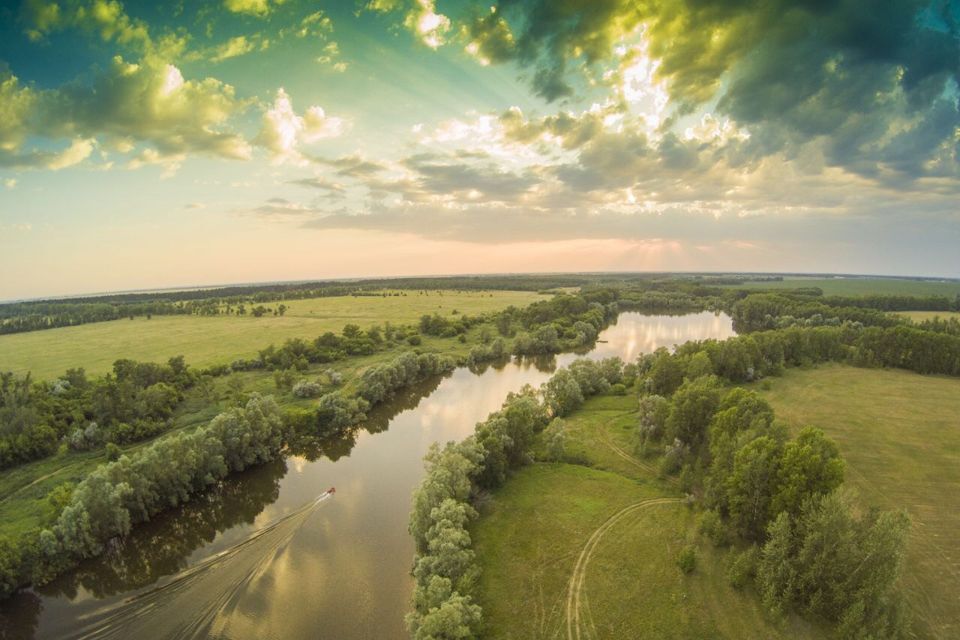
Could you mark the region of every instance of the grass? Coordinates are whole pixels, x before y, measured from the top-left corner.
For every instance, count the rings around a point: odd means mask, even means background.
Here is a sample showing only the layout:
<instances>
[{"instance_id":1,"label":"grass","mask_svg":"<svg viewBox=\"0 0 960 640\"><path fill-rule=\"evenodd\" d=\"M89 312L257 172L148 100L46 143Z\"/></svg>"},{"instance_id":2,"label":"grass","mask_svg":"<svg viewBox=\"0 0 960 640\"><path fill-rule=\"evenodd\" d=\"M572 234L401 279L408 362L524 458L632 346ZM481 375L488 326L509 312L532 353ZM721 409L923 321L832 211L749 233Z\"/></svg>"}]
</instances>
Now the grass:
<instances>
[{"instance_id":1,"label":"grass","mask_svg":"<svg viewBox=\"0 0 960 640\"><path fill-rule=\"evenodd\" d=\"M472 537L482 571L479 592L487 626L485 638L567 638L568 589L582 553L592 534L624 507L657 497L680 498L676 485L659 480L644 460L633 458L631 433L636 420L636 397L632 396L597 396L566 420L566 457L584 464L540 463L523 468L482 506L482 516L473 526ZM622 516L598 538L584 570L578 611L595 638L812 638L820 635L796 617L775 623L767 618L754 594L734 590L726 580L727 553L715 551L697 532L695 513L679 501L645 505ZM676 565L677 553L690 543L698 546L697 570L685 576Z\"/></svg>"},{"instance_id":2,"label":"grass","mask_svg":"<svg viewBox=\"0 0 960 640\"><path fill-rule=\"evenodd\" d=\"M914 322L918 323L926 320L930 320L938 317L945 320L952 318L960 319L960 312L934 311L907 311L903 312L897 312L897 314L908 318Z\"/></svg>"},{"instance_id":3,"label":"grass","mask_svg":"<svg viewBox=\"0 0 960 640\"><path fill-rule=\"evenodd\" d=\"M809 370L790 370L781 378L772 379L772 389L763 393L774 407L777 415L795 429L809 424L819 427L837 442L847 462L846 484L856 488L864 504L889 509L907 509L913 521L904 566L903 585L920 636L954 639L960 634L960 490L960 380L893 370L868 370L836 365Z\"/></svg>"},{"instance_id":4,"label":"grass","mask_svg":"<svg viewBox=\"0 0 960 640\"><path fill-rule=\"evenodd\" d=\"M403 296L373 297L334 297L288 301L285 316L213 316L156 316L151 319L136 318L0 336L0 370L23 374L30 370L37 379L50 379L73 367L84 367L89 374L99 374L110 370L114 361L120 358L162 362L173 356L184 355L190 365L198 367L231 362L236 359L255 357L259 349L295 337L311 339L328 331L340 332L345 324L354 323L363 328L388 321L396 325L414 323L424 314L439 313L448 317L455 310L462 314L475 315L497 311L510 305L523 306L543 297L533 292L493 291L456 292L452 291L409 291Z\"/></svg>"},{"instance_id":5,"label":"grass","mask_svg":"<svg viewBox=\"0 0 960 640\"><path fill-rule=\"evenodd\" d=\"M923 296L938 295L952 298L960 294L960 280L916 280L892 278L850 277L821 278L791 277L781 281L759 282L751 282L735 285L726 285L731 288L758 289L776 289L810 287L820 287L825 295L838 295L853 296L874 294L883 295L908 295Z\"/></svg>"}]
</instances>

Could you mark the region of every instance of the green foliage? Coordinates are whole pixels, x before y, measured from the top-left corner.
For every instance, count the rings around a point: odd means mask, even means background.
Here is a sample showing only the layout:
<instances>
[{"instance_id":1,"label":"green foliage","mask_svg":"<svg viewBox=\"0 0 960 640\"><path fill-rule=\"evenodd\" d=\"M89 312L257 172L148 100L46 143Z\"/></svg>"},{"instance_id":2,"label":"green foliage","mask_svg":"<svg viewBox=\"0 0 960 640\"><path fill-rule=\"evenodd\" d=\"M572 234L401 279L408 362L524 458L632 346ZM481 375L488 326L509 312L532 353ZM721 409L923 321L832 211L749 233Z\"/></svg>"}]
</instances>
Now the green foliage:
<instances>
[{"instance_id":1,"label":"green foliage","mask_svg":"<svg viewBox=\"0 0 960 640\"><path fill-rule=\"evenodd\" d=\"M672 400L671 407L665 426L667 438L678 440L695 452L699 451L702 445L706 442L708 426L720 402L721 388L719 380L713 375L685 381L676 392Z\"/></svg>"},{"instance_id":2,"label":"green foliage","mask_svg":"<svg viewBox=\"0 0 960 640\"><path fill-rule=\"evenodd\" d=\"M111 442L106 445L105 451L108 462L113 462L119 459L122 454L121 449L115 444Z\"/></svg>"},{"instance_id":3,"label":"green foliage","mask_svg":"<svg viewBox=\"0 0 960 640\"><path fill-rule=\"evenodd\" d=\"M681 386L686 371L680 360L671 356L667 350L662 348L657 350L648 379L648 390L653 393L664 396L669 396Z\"/></svg>"},{"instance_id":4,"label":"green foliage","mask_svg":"<svg viewBox=\"0 0 960 640\"><path fill-rule=\"evenodd\" d=\"M640 396L639 405L637 430L641 448L650 442L659 442L663 437L665 433L666 422L670 412L670 402L662 396L653 394Z\"/></svg>"},{"instance_id":5,"label":"green foliage","mask_svg":"<svg viewBox=\"0 0 960 640\"><path fill-rule=\"evenodd\" d=\"M560 369L544 386L544 399L553 416L566 416L581 405L584 399L584 394L574 374L568 369Z\"/></svg>"},{"instance_id":6,"label":"green foliage","mask_svg":"<svg viewBox=\"0 0 960 640\"><path fill-rule=\"evenodd\" d=\"M730 564L727 574L728 581L735 589L742 589L756 577L757 567L759 560L759 548L755 545L751 545L746 549L736 554Z\"/></svg>"},{"instance_id":7,"label":"green foliage","mask_svg":"<svg viewBox=\"0 0 960 640\"><path fill-rule=\"evenodd\" d=\"M280 410L272 398L254 396L244 408L232 409L219 415L210 424L191 433L169 437L111 463L99 467L75 487L53 526L41 532L38 555L25 561L28 576L40 582L54 572L102 552L104 542L112 537L126 535L132 526L171 506L190 499L193 494L218 481L229 473L272 459L280 451L285 429Z\"/></svg>"},{"instance_id":8,"label":"green foliage","mask_svg":"<svg viewBox=\"0 0 960 640\"><path fill-rule=\"evenodd\" d=\"M905 622L896 584L899 576L909 523L908 517L902 512L872 512L863 516L856 515L848 496L840 491L807 500L798 518L782 512L770 528L768 541L763 548L757 572L757 582L766 605L776 612L796 608L838 623L840 636L850 638L898 638L904 636Z\"/></svg>"},{"instance_id":9,"label":"green foliage","mask_svg":"<svg viewBox=\"0 0 960 640\"><path fill-rule=\"evenodd\" d=\"M690 574L696 569L697 561L697 551L695 546L689 545L681 550L677 557L677 565L684 574Z\"/></svg>"},{"instance_id":10,"label":"green foliage","mask_svg":"<svg viewBox=\"0 0 960 640\"><path fill-rule=\"evenodd\" d=\"M821 430L808 427L800 432L794 440L785 444L778 471L777 489L770 504L773 514L785 511L793 516L798 515L804 502L812 496L826 495L832 492L842 484L844 475L844 462L835 443L827 438Z\"/></svg>"}]
</instances>

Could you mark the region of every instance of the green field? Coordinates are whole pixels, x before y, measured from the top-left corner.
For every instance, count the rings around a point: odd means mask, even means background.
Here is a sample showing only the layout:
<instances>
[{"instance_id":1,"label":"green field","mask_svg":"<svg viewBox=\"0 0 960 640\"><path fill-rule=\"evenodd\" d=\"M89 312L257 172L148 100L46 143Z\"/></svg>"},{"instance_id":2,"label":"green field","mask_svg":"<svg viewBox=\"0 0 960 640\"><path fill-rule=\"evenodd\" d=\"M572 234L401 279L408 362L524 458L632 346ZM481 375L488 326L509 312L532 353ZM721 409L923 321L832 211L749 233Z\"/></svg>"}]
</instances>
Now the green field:
<instances>
[{"instance_id":1,"label":"green field","mask_svg":"<svg viewBox=\"0 0 960 640\"><path fill-rule=\"evenodd\" d=\"M930 311L907 311L905 312L898 312L897 314L908 318L915 322L920 322L933 319L938 317L945 320L952 318L960 320L960 312Z\"/></svg>"},{"instance_id":2,"label":"green field","mask_svg":"<svg viewBox=\"0 0 960 640\"><path fill-rule=\"evenodd\" d=\"M913 522L908 544L903 583L920 635L941 638L960 638L960 499L960 380L920 375L904 371L861 369L843 366L826 366L811 370L790 370L781 378L772 378L772 390L764 392L779 417L795 428L805 425L816 425L836 440L847 463L847 484L857 489L864 504L888 509L907 508Z\"/></svg>"},{"instance_id":3,"label":"green field","mask_svg":"<svg viewBox=\"0 0 960 640\"><path fill-rule=\"evenodd\" d=\"M588 401L582 410L567 419L567 457L590 465L536 463L521 470L486 502L472 532L481 569L480 597L487 626L485 638L811 638L821 635L796 617L774 623L766 617L754 593L733 590L726 578L727 557L697 535L695 512L683 505L678 488L658 479L646 463L631 456L636 397L630 396L601 396ZM698 545L698 569L691 575L682 574L675 561L677 553L688 544Z\"/></svg>"},{"instance_id":4,"label":"green field","mask_svg":"<svg viewBox=\"0 0 960 640\"><path fill-rule=\"evenodd\" d=\"M960 294L960 281L956 280L937 281L933 280L915 280L888 278L864 278L844 277L822 278L790 277L781 281L759 282L751 282L735 285L726 285L731 288L758 289L776 289L810 287L818 287L823 290L824 295L839 295L850 296L876 294L881 295L908 295L923 296L938 295L952 298Z\"/></svg>"},{"instance_id":5,"label":"green field","mask_svg":"<svg viewBox=\"0 0 960 640\"><path fill-rule=\"evenodd\" d=\"M50 379L73 367L85 367L88 373L97 374L110 370L114 361L123 358L145 361L165 361L172 356L184 355L188 364L198 367L231 362L236 359L255 357L259 349L295 337L311 339L327 331L339 332L349 322L364 328L388 321L396 325L414 323L424 314L438 313L450 317L455 310L462 314L475 315L496 311L511 305L524 306L543 297L535 293L514 291L428 292L409 291L403 296L333 297L287 301L288 309L283 317L269 315L258 318L247 316L156 316L149 320L144 317L0 336L0 371L31 372L37 379ZM280 303L267 303L271 308Z\"/></svg>"}]
</instances>

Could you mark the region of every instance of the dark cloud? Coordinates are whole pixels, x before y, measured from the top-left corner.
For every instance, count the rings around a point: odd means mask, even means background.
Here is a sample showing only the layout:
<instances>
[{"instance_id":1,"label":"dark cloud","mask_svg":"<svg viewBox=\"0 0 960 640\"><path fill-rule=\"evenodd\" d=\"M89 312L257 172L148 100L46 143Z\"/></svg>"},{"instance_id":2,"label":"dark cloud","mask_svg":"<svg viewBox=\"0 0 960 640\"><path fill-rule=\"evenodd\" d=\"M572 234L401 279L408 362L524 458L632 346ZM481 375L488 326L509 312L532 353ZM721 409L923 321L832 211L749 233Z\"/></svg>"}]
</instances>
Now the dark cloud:
<instances>
[{"instance_id":1,"label":"dark cloud","mask_svg":"<svg viewBox=\"0 0 960 640\"><path fill-rule=\"evenodd\" d=\"M345 187L341 184L321 176L311 177L287 181L291 184L307 187L327 192L327 195L342 195L345 191Z\"/></svg>"},{"instance_id":2,"label":"dark cloud","mask_svg":"<svg viewBox=\"0 0 960 640\"><path fill-rule=\"evenodd\" d=\"M774 153L799 154L798 147L824 135L834 138L825 150L827 163L871 177L900 172L906 179L920 178L931 165L959 176L956 154L945 160L942 148L955 138L958 119L956 97L960 66L960 39L957 28L960 1L877 0L732 0L720 3L703 0L662 0L651 2L628 0L499 0L495 12L473 19L466 30L478 55L494 62L514 61L531 68L533 89L548 101L571 95L576 78L599 62L613 61L613 45L643 24L650 55L661 62L657 74L666 83L674 106L681 114L717 101L717 110L750 130L754 140L739 151L757 158ZM517 129L515 135L534 134ZM900 134L905 128L916 134Z\"/></svg>"},{"instance_id":3,"label":"dark cloud","mask_svg":"<svg viewBox=\"0 0 960 640\"><path fill-rule=\"evenodd\" d=\"M359 155L349 155L334 159L314 158L316 162L332 167L336 170L339 175L349 177L361 177L370 176L386 170L387 166L378 162L366 159Z\"/></svg>"},{"instance_id":4,"label":"dark cloud","mask_svg":"<svg viewBox=\"0 0 960 640\"><path fill-rule=\"evenodd\" d=\"M447 157L434 154L419 154L406 159L401 163L419 176L419 185L422 190L436 194L447 194L477 192L487 200L512 200L527 191L540 180L529 174L524 175L503 171L495 163L479 163L469 164Z\"/></svg>"}]
</instances>

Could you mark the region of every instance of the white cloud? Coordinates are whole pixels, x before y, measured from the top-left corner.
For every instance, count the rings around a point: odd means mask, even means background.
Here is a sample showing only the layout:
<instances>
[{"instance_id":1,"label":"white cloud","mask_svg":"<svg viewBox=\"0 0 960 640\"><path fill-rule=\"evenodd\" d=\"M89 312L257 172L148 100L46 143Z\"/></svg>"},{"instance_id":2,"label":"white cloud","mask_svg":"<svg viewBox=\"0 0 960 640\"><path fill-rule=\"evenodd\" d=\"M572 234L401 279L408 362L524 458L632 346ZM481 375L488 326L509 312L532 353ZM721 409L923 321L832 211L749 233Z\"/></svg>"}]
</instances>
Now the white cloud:
<instances>
[{"instance_id":1,"label":"white cloud","mask_svg":"<svg viewBox=\"0 0 960 640\"><path fill-rule=\"evenodd\" d=\"M12 178L8 178L3 181L4 186L8 189L14 189L18 183L17 179Z\"/></svg>"},{"instance_id":2,"label":"white cloud","mask_svg":"<svg viewBox=\"0 0 960 640\"><path fill-rule=\"evenodd\" d=\"M47 169L57 170L69 167L78 164L90 156L94 149L95 143L95 139L78 139L73 141L67 149L51 158L46 164Z\"/></svg>"},{"instance_id":3,"label":"white cloud","mask_svg":"<svg viewBox=\"0 0 960 640\"><path fill-rule=\"evenodd\" d=\"M309 162L300 149L301 145L313 143L321 139L339 136L345 131L346 123L340 118L328 116L322 108L316 105L309 107L302 116L296 113L290 97L282 87L277 92L272 108L266 110L263 116L261 129L255 141L259 145L268 150L276 163L291 162L297 164L305 164Z\"/></svg>"},{"instance_id":4,"label":"white cloud","mask_svg":"<svg viewBox=\"0 0 960 640\"><path fill-rule=\"evenodd\" d=\"M450 31L451 23L447 16L436 13L434 0L415 0L414 5L406 16L404 22L405 26L413 32L421 42L431 48L436 49L445 43L446 35Z\"/></svg>"},{"instance_id":5,"label":"white cloud","mask_svg":"<svg viewBox=\"0 0 960 640\"><path fill-rule=\"evenodd\" d=\"M242 35L231 38L217 48L215 53L211 58L211 62L220 62L227 59L240 56L250 52L254 50L254 44Z\"/></svg>"}]
</instances>

